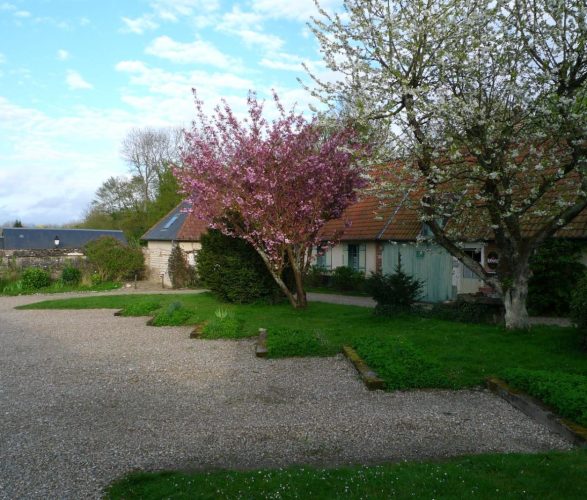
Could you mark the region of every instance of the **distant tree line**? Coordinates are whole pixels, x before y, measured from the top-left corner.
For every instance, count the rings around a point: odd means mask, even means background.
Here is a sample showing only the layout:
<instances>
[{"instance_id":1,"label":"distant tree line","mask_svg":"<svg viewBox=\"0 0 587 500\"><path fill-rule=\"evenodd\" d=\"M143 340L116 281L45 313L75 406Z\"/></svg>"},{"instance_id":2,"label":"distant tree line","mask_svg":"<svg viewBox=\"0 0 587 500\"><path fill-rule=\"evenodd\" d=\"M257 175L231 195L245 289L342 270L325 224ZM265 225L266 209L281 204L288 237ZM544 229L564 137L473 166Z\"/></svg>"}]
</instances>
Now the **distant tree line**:
<instances>
[{"instance_id":1,"label":"distant tree line","mask_svg":"<svg viewBox=\"0 0 587 500\"><path fill-rule=\"evenodd\" d=\"M130 240L137 240L155 223L181 201L181 197L178 193L179 186L172 172L172 165L179 164L183 133L181 129L168 129L138 128L130 131L124 139L121 146L121 156L128 167L129 176L110 177L98 188L82 222L75 227L98 229L119 229L124 231Z\"/></svg>"}]
</instances>

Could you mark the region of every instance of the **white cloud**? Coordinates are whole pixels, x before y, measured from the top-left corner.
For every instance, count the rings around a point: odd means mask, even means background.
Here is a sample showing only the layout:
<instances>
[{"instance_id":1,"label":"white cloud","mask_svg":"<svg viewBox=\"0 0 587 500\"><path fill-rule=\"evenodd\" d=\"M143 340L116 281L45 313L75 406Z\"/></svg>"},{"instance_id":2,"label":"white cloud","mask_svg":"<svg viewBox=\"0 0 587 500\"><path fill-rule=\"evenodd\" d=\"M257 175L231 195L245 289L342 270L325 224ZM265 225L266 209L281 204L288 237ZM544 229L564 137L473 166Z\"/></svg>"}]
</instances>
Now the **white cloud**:
<instances>
[{"instance_id":1,"label":"white cloud","mask_svg":"<svg viewBox=\"0 0 587 500\"><path fill-rule=\"evenodd\" d=\"M240 66L240 62L226 55L219 50L212 44L198 38L194 42L188 43L178 42L167 36L160 36L152 41L145 51L148 54L177 63L186 64L204 64L222 68L234 68Z\"/></svg>"},{"instance_id":2,"label":"white cloud","mask_svg":"<svg viewBox=\"0 0 587 500\"><path fill-rule=\"evenodd\" d=\"M154 21L150 15L147 14L140 17L133 19L126 17L122 17L122 20L125 25L122 31L138 34L142 34L146 31L157 29L159 25Z\"/></svg>"},{"instance_id":3,"label":"white cloud","mask_svg":"<svg viewBox=\"0 0 587 500\"><path fill-rule=\"evenodd\" d=\"M219 0L156 0L150 3L156 15L161 19L166 21L177 22L180 17L188 17L202 13L209 14L219 10Z\"/></svg>"},{"instance_id":4,"label":"white cloud","mask_svg":"<svg viewBox=\"0 0 587 500\"><path fill-rule=\"evenodd\" d=\"M0 64L2 64L6 62L6 58L4 54L0 52Z\"/></svg>"},{"instance_id":5,"label":"white cloud","mask_svg":"<svg viewBox=\"0 0 587 500\"><path fill-rule=\"evenodd\" d=\"M262 15L267 18L278 19L288 19L300 21L309 21L311 16L317 16L318 12L313 0L252 0L251 5L253 11ZM341 0L321 0L320 5L327 11L333 10L341 5Z\"/></svg>"},{"instance_id":6,"label":"white cloud","mask_svg":"<svg viewBox=\"0 0 587 500\"><path fill-rule=\"evenodd\" d=\"M17 10L17 7L14 5L7 2L2 2L4 3L0 4L0 11L13 11Z\"/></svg>"},{"instance_id":7,"label":"white cloud","mask_svg":"<svg viewBox=\"0 0 587 500\"><path fill-rule=\"evenodd\" d=\"M57 52L57 59L61 61L64 61L69 59L70 57L70 55L68 51L63 49L59 49Z\"/></svg>"},{"instance_id":8,"label":"white cloud","mask_svg":"<svg viewBox=\"0 0 587 500\"><path fill-rule=\"evenodd\" d=\"M31 17L31 13L29 11L23 10L19 10L15 12L14 11L14 16L20 18L27 18Z\"/></svg>"},{"instance_id":9,"label":"white cloud","mask_svg":"<svg viewBox=\"0 0 587 500\"><path fill-rule=\"evenodd\" d=\"M92 89L93 85L88 82L76 71L72 70L68 70L66 76L66 82L69 88L73 90L83 90Z\"/></svg>"},{"instance_id":10,"label":"white cloud","mask_svg":"<svg viewBox=\"0 0 587 500\"><path fill-rule=\"evenodd\" d=\"M83 27L88 25L91 23L90 19L86 17L81 17L79 21L79 25Z\"/></svg>"},{"instance_id":11,"label":"white cloud","mask_svg":"<svg viewBox=\"0 0 587 500\"><path fill-rule=\"evenodd\" d=\"M265 50L278 50L282 47L284 43L282 39L276 35L264 33L262 26L263 17L259 14L251 12L244 12L236 5L231 11L224 14L221 21L217 26L217 30L225 33L237 36L248 46L258 46Z\"/></svg>"}]
</instances>

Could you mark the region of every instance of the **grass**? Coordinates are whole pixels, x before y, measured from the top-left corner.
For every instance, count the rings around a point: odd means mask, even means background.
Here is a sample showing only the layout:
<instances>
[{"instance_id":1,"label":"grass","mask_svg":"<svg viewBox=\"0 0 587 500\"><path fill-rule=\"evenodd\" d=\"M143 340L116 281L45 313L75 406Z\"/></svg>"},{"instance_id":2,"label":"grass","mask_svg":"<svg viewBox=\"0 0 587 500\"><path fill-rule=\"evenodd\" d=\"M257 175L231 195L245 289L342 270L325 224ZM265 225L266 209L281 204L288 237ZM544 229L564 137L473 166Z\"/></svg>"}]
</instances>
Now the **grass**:
<instances>
[{"instance_id":1,"label":"grass","mask_svg":"<svg viewBox=\"0 0 587 500\"><path fill-rule=\"evenodd\" d=\"M60 281L53 282L50 286L36 289L29 289L22 287L22 283L18 281L7 284L3 287L0 287L0 296L13 296L39 294L48 294L72 292L99 291L108 291L120 288L122 284L115 282L106 282L94 285L68 285L64 284Z\"/></svg>"},{"instance_id":2,"label":"grass","mask_svg":"<svg viewBox=\"0 0 587 500\"><path fill-rule=\"evenodd\" d=\"M583 499L587 490L587 450L579 450L567 453L482 455L456 458L443 461L391 464L366 467L348 467L333 469L321 469L305 467L242 472L228 471L185 473L178 472L134 473L111 485L105 494L107 499L208 499L239 498L256 499L273 498L290 499L299 498L318 499L341 498L349 499L372 498L411 498L421 499L474 498L491 499L498 498Z\"/></svg>"},{"instance_id":3,"label":"grass","mask_svg":"<svg viewBox=\"0 0 587 500\"><path fill-rule=\"evenodd\" d=\"M493 325L468 324L409 316L388 318L374 316L371 309L359 307L313 302L304 310L295 310L286 304L274 305L227 305L219 303L210 293L200 294L182 294L181 299L182 307L191 313L181 320L186 324L213 323L203 338L239 338L257 335L259 327L268 328L269 357L280 357L298 355L329 355L340 350L343 344L354 345L367 360L382 369L375 359L384 357L386 349L396 350L396 360L407 370L414 366L427 370L432 381L429 386L446 386L433 380L448 379L448 386L456 388L480 386L488 376L502 376L505 371L512 368L552 371L587 375L587 356L578 349L578 335L574 329L551 326L534 327L528 332L510 332ZM123 309L122 315L157 315L179 299L176 295L108 295L45 301L22 307L28 309L70 309L103 308ZM406 389L426 385L415 381L417 377L404 377L399 385L392 372L381 374L390 388ZM238 328L216 328L216 313L220 308L228 309L235 320ZM317 353L308 338L318 332L328 347ZM397 346L402 344L412 353L397 352ZM296 331L305 333L293 336Z\"/></svg>"},{"instance_id":4,"label":"grass","mask_svg":"<svg viewBox=\"0 0 587 500\"><path fill-rule=\"evenodd\" d=\"M587 376L549 371L537 371L518 369L505 370L504 379L513 386L541 400L545 403L557 409L559 414L587 428Z\"/></svg>"}]
</instances>

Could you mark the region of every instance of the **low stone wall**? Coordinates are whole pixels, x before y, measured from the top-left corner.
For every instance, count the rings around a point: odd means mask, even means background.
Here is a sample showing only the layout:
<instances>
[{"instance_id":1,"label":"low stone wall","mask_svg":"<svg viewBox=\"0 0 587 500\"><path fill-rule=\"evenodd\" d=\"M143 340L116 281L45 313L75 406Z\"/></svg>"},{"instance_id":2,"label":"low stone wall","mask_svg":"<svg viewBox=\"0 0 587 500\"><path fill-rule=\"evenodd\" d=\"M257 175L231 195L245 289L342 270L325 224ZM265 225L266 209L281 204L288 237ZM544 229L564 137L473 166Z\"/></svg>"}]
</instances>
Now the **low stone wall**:
<instances>
[{"instance_id":1,"label":"low stone wall","mask_svg":"<svg viewBox=\"0 0 587 500\"><path fill-rule=\"evenodd\" d=\"M50 272L53 277L58 277L62 269L68 265L72 265L77 267L82 266L86 258L82 251L78 249L45 249L41 250L0 250L0 276L6 272L13 270L21 270L28 267L34 267L44 269Z\"/></svg>"}]
</instances>

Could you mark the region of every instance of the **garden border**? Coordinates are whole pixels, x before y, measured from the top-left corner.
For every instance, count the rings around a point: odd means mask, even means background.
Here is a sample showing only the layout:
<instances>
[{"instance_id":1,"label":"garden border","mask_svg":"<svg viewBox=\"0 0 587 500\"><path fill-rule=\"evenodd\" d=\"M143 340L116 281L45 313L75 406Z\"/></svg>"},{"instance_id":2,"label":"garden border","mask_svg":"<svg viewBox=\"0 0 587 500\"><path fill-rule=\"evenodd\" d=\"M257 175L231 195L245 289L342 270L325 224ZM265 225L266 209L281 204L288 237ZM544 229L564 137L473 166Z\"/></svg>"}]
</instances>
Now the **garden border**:
<instances>
[{"instance_id":1,"label":"garden border","mask_svg":"<svg viewBox=\"0 0 587 500\"><path fill-rule=\"evenodd\" d=\"M350 346L346 345L342 347L343 353L351 362L359 373L362 380L369 390L385 390L385 382L380 378L378 376L375 371L371 369L355 350Z\"/></svg>"},{"instance_id":2,"label":"garden border","mask_svg":"<svg viewBox=\"0 0 587 500\"><path fill-rule=\"evenodd\" d=\"M578 446L587 447L587 428L581 426L573 422L559 416L549 407L539 400L513 388L503 380L495 377L486 378L486 385L488 389L536 421L544 425L552 431L567 439Z\"/></svg>"}]
</instances>

